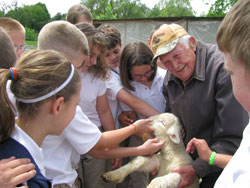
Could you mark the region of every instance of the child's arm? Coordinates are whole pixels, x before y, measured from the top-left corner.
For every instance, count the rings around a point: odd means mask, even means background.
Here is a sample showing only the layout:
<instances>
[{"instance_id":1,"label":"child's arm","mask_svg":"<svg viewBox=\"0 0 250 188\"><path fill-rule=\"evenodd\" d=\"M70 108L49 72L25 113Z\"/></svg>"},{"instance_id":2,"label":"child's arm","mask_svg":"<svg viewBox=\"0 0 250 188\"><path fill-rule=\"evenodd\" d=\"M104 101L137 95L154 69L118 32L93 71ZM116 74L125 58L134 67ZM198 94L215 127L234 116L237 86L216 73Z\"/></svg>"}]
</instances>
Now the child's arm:
<instances>
[{"instance_id":1,"label":"child's arm","mask_svg":"<svg viewBox=\"0 0 250 188\"><path fill-rule=\"evenodd\" d=\"M99 149L91 149L89 152L89 154L96 158L117 158L133 156L144 155L151 155L160 150L164 143L164 141L159 141L156 139L149 139L142 145L135 147L118 147L102 149L98 150Z\"/></svg>"},{"instance_id":2,"label":"child's arm","mask_svg":"<svg viewBox=\"0 0 250 188\"><path fill-rule=\"evenodd\" d=\"M132 109L138 113L139 113L147 117L155 115L160 114L160 112L151 106L147 103L140 99L134 96L127 91L123 88L118 92L117 97L117 99L122 102L126 104L132 108Z\"/></svg>"},{"instance_id":3,"label":"child's arm","mask_svg":"<svg viewBox=\"0 0 250 188\"><path fill-rule=\"evenodd\" d=\"M192 154L194 153L195 149L197 149L198 154L201 159L207 162L209 162L210 157L212 153L212 152L207 143L204 139L199 139L193 138L187 145L186 151ZM228 163L232 157L231 155L221 154L217 153L214 161L214 165L216 165L220 167L220 168L224 168Z\"/></svg>"},{"instance_id":4,"label":"child's arm","mask_svg":"<svg viewBox=\"0 0 250 188\"><path fill-rule=\"evenodd\" d=\"M96 106L97 111L104 131L108 131L116 129L115 128L114 121L110 109L107 97L107 96L106 92L104 95L100 96L97 97Z\"/></svg>"},{"instance_id":5,"label":"child's arm","mask_svg":"<svg viewBox=\"0 0 250 188\"><path fill-rule=\"evenodd\" d=\"M153 130L148 124L153 120L147 119L145 120L139 120L132 124L132 125L116 130L103 132L101 137L97 143L93 148L96 149L103 149L108 148L115 147L121 143L121 142L127 138L132 135L137 134L151 133Z\"/></svg>"}]
</instances>

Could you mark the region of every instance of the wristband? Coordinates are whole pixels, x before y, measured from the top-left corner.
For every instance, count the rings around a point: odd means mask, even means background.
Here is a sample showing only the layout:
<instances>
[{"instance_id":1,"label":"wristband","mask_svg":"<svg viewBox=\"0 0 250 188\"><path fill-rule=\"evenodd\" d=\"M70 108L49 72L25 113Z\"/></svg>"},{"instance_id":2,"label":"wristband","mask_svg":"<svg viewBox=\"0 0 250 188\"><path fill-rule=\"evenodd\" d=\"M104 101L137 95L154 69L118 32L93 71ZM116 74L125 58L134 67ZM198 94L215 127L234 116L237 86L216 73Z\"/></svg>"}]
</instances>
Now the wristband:
<instances>
[{"instance_id":1,"label":"wristband","mask_svg":"<svg viewBox=\"0 0 250 188\"><path fill-rule=\"evenodd\" d=\"M216 152L212 151L211 155L210 156L208 164L210 165L214 165L215 160L216 156Z\"/></svg>"},{"instance_id":2,"label":"wristband","mask_svg":"<svg viewBox=\"0 0 250 188\"><path fill-rule=\"evenodd\" d=\"M134 132L133 134L136 134L137 130L136 125L134 124L130 124L130 126L134 126L135 131Z\"/></svg>"},{"instance_id":3,"label":"wristband","mask_svg":"<svg viewBox=\"0 0 250 188\"><path fill-rule=\"evenodd\" d=\"M144 143L146 140L146 136L149 134L145 133L144 132L142 139Z\"/></svg>"}]
</instances>

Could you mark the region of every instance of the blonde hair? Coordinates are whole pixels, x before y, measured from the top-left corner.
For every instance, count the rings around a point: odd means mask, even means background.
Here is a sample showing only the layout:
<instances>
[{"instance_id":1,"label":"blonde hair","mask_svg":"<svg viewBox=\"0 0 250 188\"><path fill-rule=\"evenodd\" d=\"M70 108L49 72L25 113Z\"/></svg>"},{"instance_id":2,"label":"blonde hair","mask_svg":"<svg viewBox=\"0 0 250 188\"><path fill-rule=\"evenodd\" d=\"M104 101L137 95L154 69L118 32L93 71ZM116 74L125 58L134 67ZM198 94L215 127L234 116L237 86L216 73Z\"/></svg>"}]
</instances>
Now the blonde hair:
<instances>
[{"instance_id":1,"label":"blonde hair","mask_svg":"<svg viewBox=\"0 0 250 188\"><path fill-rule=\"evenodd\" d=\"M63 84L68 77L71 72L71 62L65 57L61 55L57 52L50 50L33 50L35 51L30 51L24 54L17 63L15 67L17 74L17 80L11 82L10 89L16 98L27 99L33 99L38 97L43 96L54 90ZM11 71L8 69L0 69L0 93L1 91L0 99L1 103L0 104L0 119L1 123L0 132L0 142L7 138L12 132L14 128L15 122L15 116L13 110L14 109L12 104L9 100L6 90L6 85L7 81L11 78ZM77 92L77 84L80 80L79 75L75 70L74 74L71 80L68 85L54 95L42 101L34 103L24 103L17 100L16 105L18 112L18 116L33 119L39 112L40 106L46 101L52 99L60 97L64 97L65 102L69 101L72 96Z\"/></svg>"},{"instance_id":2,"label":"blonde hair","mask_svg":"<svg viewBox=\"0 0 250 188\"><path fill-rule=\"evenodd\" d=\"M217 41L219 48L221 51L230 53L231 56L234 61L234 63L240 63L245 67L247 72L250 73L250 26L249 22L250 18L250 1L248 0L238 0L238 1L231 9L227 14L221 23L221 24L218 31L217 37Z\"/></svg>"},{"instance_id":3,"label":"blonde hair","mask_svg":"<svg viewBox=\"0 0 250 188\"><path fill-rule=\"evenodd\" d=\"M15 65L17 57L16 58L16 53L14 49L13 43L12 43L11 39L5 30L0 27L0 68L9 68Z\"/></svg>"},{"instance_id":4,"label":"blonde hair","mask_svg":"<svg viewBox=\"0 0 250 188\"><path fill-rule=\"evenodd\" d=\"M91 50L96 47L100 48L102 52L100 53L104 53L106 49L106 40L104 34L97 30L92 24L86 23L79 23L75 25L85 34L88 40L89 46L89 48L93 48L88 50ZM108 67L104 60L99 55L97 59L97 64L91 67L89 70L95 77L98 77L105 80L106 79L108 78L108 73L107 75L108 69Z\"/></svg>"},{"instance_id":5,"label":"blonde hair","mask_svg":"<svg viewBox=\"0 0 250 188\"><path fill-rule=\"evenodd\" d=\"M77 27L70 23L69 22L60 20L61 21L54 21L47 24L43 27L39 33L38 38L38 48L41 49L52 49L60 52L67 56L68 58L72 60L76 58L76 53L80 52L85 55L88 55L88 42L86 37Z\"/></svg>"},{"instance_id":6,"label":"blonde hair","mask_svg":"<svg viewBox=\"0 0 250 188\"><path fill-rule=\"evenodd\" d=\"M23 32L25 35L25 29L21 23L14 19L7 17L0 17L0 27L2 27L7 33L14 32Z\"/></svg>"},{"instance_id":7,"label":"blonde hair","mask_svg":"<svg viewBox=\"0 0 250 188\"><path fill-rule=\"evenodd\" d=\"M79 4L75 5L73 5L68 11L66 19L67 19L67 21L73 24L79 23L78 22L79 18L82 17L86 18L86 21L87 19L88 23L91 23L92 21L92 17L91 13L88 8L83 5Z\"/></svg>"}]
</instances>

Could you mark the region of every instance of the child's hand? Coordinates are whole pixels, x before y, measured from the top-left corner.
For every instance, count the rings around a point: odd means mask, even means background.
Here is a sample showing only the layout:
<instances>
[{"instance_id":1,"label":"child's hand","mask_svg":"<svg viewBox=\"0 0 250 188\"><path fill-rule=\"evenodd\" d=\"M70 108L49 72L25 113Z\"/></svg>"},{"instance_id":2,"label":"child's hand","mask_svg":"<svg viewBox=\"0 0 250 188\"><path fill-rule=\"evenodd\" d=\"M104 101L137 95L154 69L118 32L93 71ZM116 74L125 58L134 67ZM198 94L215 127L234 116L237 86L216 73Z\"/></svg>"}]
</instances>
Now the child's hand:
<instances>
[{"instance_id":1,"label":"child's hand","mask_svg":"<svg viewBox=\"0 0 250 188\"><path fill-rule=\"evenodd\" d=\"M208 162L212 152L207 143L204 139L199 139L193 138L187 145L186 151L189 153L193 154L196 148L200 158L205 161Z\"/></svg>"},{"instance_id":2,"label":"child's hand","mask_svg":"<svg viewBox=\"0 0 250 188\"><path fill-rule=\"evenodd\" d=\"M36 172L35 169L35 165L31 163L29 159L15 159L15 157L11 157L11 158L0 160L0 187L6 187L4 188L10 187L14 187L17 185L27 181L28 180L34 176L35 176ZM28 186L23 185L22 188L26 187Z\"/></svg>"},{"instance_id":3,"label":"child's hand","mask_svg":"<svg viewBox=\"0 0 250 188\"><path fill-rule=\"evenodd\" d=\"M134 120L135 122L137 118L136 117L136 113L133 111L123 111L119 116L118 118L119 122L122 126L127 126L133 123L134 123Z\"/></svg>"},{"instance_id":4,"label":"child's hand","mask_svg":"<svg viewBox=\"0 0 250 188\"><path fill-rule=\"evenodd\" d=\"M155 138L156 139L150 139L146 141L143 145L139 146L139 147L142 151L141 155L152 155L154 154L162 148L165 142L163 141L159 141Z\"/></svg>"},{"instance_id":5,"label":"child's hand","mask_svg":"<svg viewBox=\"0 0 250 188\"><path fill-rule=\"evenodd\" d=\"M153 130L149 125L152 121L153 120L148 119L140 119L142 120L137 120L134 124L136 127L136 135L143 135L145 133L149 134L154 131Z\"/></svg>"}]
</instances>

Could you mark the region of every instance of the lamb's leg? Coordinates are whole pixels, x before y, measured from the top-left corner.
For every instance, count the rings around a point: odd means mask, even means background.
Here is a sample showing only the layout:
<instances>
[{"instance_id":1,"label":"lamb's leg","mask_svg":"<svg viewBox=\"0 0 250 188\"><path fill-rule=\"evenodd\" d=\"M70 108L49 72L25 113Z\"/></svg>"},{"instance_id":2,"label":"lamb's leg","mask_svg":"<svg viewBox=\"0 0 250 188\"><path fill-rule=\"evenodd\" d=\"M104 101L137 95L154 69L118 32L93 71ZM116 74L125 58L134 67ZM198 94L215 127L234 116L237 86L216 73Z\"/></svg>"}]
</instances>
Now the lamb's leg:
<instances>
[{"instance_id":1,"label":"lamb's leg","mask_svg":"<svg viewBox=\"0 0 250 188\"><path fill-rule=\"evenodd\" d=\"M152 163L151 161L156 159L146 157L138 156L127 164L113 171L109 171L109 172L103 174L103 177L106 181L118 183L122 182L125 178L126 176L133 172L138 171L142 171L143 167L147 166L147 163ZM157 167L155 167L151 165L153 169L152 170Z\"/></svg>"},{"instance_id":2,"label":"lamb's leg","mask_svg":"<svg viewBox=\"0 0 250 188\"><path fill-rule=\"evenodd\" d=\"M169 173L169 174L162 176L154 178L151 182L147 187L148 188L177 188L179 184L181 181L181 176L177 173Z\"/></svg>"}]
</instances>

